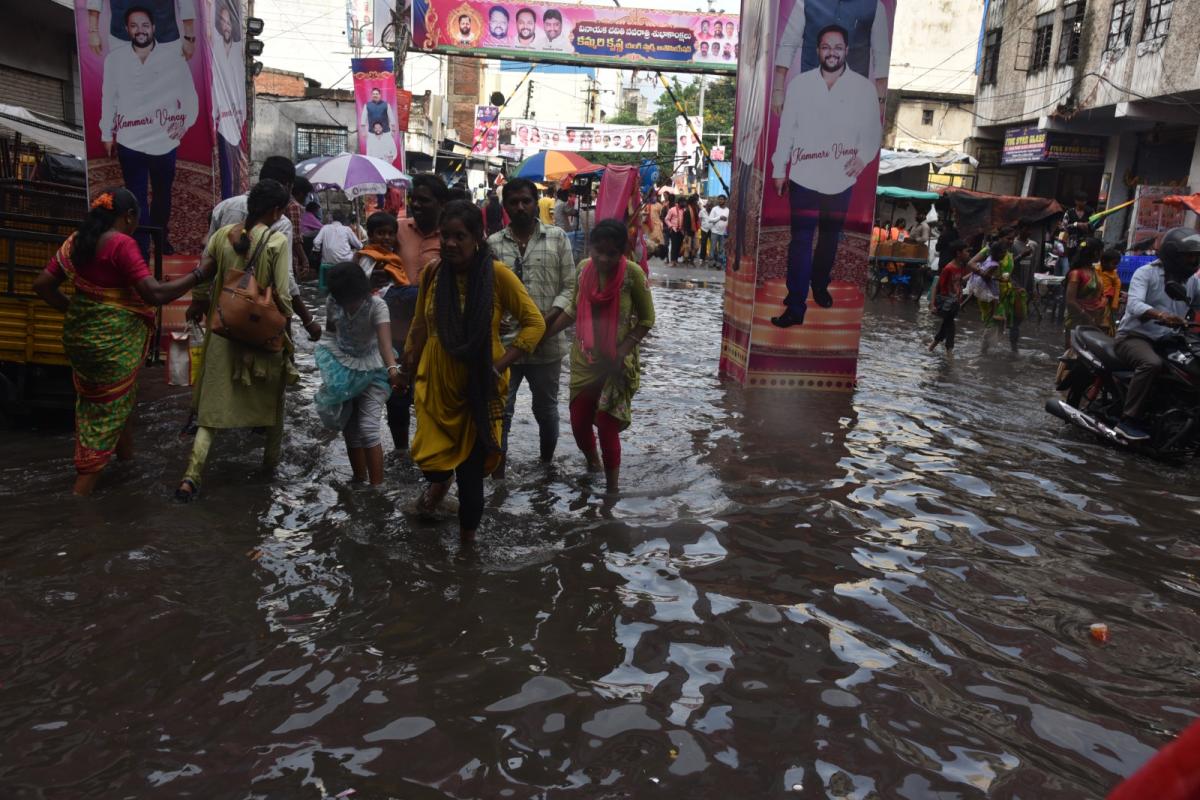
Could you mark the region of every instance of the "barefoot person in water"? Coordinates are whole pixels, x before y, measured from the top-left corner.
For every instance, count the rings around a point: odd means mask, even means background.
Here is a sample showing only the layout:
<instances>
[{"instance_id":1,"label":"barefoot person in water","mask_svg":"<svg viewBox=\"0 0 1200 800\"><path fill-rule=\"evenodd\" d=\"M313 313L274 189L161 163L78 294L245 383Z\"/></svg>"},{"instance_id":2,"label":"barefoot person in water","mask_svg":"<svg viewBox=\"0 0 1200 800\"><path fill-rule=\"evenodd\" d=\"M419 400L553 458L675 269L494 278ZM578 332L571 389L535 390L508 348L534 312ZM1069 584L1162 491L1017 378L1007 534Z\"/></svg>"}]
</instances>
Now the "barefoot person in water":
<instances>
[{"instance_id":1,"label":"barefoot person in water","mask_svg":"<svg viewBox=\"0 0 1200 800\"><path fill-rule=\"evenodd\" d=\"M644 271L625 257L628 232L621 221L610 219L599 222L591 233L590 257L581 263L571 303L546 331L548 337L576 322L576 333L571 347L570 416L574 439L587 460L589 471L598 472L603 466L609 494L618 492L621 449L619 434L631 424L632 400L640 385L641 370L638 345L654 324L655 311ZM597 454L596 431L599 435L600 455Z\"/></svg>"}]
</instances>

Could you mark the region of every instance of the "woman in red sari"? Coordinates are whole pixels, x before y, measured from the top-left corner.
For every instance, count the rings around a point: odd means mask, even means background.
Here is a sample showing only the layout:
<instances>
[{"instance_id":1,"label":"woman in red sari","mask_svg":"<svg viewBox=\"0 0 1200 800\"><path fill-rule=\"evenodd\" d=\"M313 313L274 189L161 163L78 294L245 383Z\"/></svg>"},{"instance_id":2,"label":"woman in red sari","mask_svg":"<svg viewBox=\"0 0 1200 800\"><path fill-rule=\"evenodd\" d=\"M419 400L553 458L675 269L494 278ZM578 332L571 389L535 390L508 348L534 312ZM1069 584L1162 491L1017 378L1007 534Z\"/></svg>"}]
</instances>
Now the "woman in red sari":
<instances>
[{"instance_id":1,"label":"woman in red sari","mask_svg":"<svg viewBox=\"0 0 1200 800\"><path fill-rule=\"evenodd\" d=\"M129 419L135 403L137 375L149 351L154 325L154 308L178 298L214 273L214 263L202 264L187 275L163 284L154 278L131 235L137 227L140 211L136 200L130 191L120 187L99 194L77 232L67 239L34 282L34 291L48 304L66 314L63 329L63 344L72 366L76 395L75 494L91 495L104 467L114 454L123 460L132 457L132 431ZM69 298L60 288L68 280L75 289Z\"/></svg>"}]
</instances>

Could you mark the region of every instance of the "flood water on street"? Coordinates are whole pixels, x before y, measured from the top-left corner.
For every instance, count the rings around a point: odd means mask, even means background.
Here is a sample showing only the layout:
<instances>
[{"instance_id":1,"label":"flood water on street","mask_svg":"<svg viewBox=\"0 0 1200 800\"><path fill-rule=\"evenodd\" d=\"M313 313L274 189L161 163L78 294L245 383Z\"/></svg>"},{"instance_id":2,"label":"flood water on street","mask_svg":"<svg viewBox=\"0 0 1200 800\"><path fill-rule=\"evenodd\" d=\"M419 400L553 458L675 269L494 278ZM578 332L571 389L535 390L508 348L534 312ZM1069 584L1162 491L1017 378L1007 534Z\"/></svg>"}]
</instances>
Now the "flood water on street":
<instances>
[{"instance_id":1,"label":"flood water on street","mask_svg":"<svg viewBox=\"0 0 1200 800\"><path fill-rule=\"evenodd\" d=\"M1197 715L1200 567L1195 470L1129 457L1070 432L1043 411L1061 335L1027 330L1021 356L979 357L977 322L967 321L954 362L923 352L933 326L926 312L895 302L868 303L859 389L853 396L739 392L717 382L721 290L656 288L658 329L645 348L646 376L625 441L622 499L610 503L587 478L566 426L552 467L536 464L536 428L523 395L507 483L488 485L488 510L475 554L459 554L454 519L422 524L406 513L421 484L416 470L391 461L384 492L352 488L342 441L321 430L308 399L318 380L305 344L303 387L290 395L284 465L273 482L255 472L261 440L219 435L201 501L185 508L169 500L191 444L176 437L187 405L181 394L141 406L138 461L114 466L95 499L73 499L70 430L4 432L0 445L0 798L326 798L353 789L355 800L382 798L1100 798ZM1104 646L1088 637L1091 622L1106 622L1113 638Z\"/></svg>"}]
</instances>

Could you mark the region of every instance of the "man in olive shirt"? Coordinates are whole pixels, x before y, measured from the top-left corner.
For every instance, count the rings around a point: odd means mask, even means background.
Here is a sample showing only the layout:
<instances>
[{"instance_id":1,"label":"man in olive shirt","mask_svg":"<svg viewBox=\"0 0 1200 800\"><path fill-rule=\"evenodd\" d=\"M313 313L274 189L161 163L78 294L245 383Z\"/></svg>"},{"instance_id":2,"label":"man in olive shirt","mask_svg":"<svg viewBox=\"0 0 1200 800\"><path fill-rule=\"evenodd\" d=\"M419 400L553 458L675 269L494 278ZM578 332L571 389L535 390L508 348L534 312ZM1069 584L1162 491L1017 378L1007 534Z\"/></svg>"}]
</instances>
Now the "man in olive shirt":
<instances>
[{"instance_id":1,"label":"man in olive shirt","mask_svg":"<svg viewBox=\"0 0 1200 800\"><path fill-rule=\"evenodd\" d=\"M550 326L570 303L574 289L575 269L570 241L560 228L543 224L539 218L536 185L525 179L513 179L503 187L503 204L510 220L510 225L488 238L489 244L496 258L510 267L526 286L529 294ZM528 380L532 397L533 412L539 428L540 457L544 463L552 460L559 433L558 397L562 360L567 351L567 342L563 333L545 339L534 352L522 358L510 368L510 391L505 413L502 449L507 453L507 443L518 392L523 380ZM493 477L503 478L504 468L503 462Z\"/></svg>"}]
</instances>

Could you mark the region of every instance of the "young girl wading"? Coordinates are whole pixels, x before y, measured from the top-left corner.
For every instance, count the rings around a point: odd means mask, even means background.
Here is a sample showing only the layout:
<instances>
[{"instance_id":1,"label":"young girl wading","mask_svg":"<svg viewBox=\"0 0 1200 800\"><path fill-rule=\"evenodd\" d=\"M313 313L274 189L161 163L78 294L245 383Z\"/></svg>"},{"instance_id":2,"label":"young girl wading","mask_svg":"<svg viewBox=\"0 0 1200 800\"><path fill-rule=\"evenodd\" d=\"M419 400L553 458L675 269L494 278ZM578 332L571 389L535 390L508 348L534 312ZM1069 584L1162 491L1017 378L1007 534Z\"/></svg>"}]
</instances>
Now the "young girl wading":
<instances>
[{"instance_id":1,"label":"young girl wading","mask_svg":"<svg viewBox=\"0 0 1200 800\"><path fill-rule=\"evenodd\" d=\"M642 269L624 258L628 232L620 221L608 219L597 224L591 233L590 257L581 263L572 303L557 319L546 335L557 333L576 322L576 335L571 349L570 414L574 439L587 460L589 471L604 469L608 493L618 492L621 449L619 434L631 424L632 400L640 385L641 372L638 345L654 324L653 300ZM597 452L596 430L599 434L600 456Z\"/></svg>"},{"instance_id":2,"label":"young girl wading","mask_svg":"<svg viewBox=\"0 0 1200 800\"><path fill-rule=\"evenodd\" d=\"M370 280L361 268L353 262L342 262L326 275L330 296L327 309L327 330L334 340L317 346L315 358L324 382L313 399L325 427L343 432L355 482L369 481L371 485L380 485L383 479L383 456L380 431L384 407L392 389L401 385L400 373L394 355L389 314L385 301L372 294Z\"/></svg>"}]
</instances>

